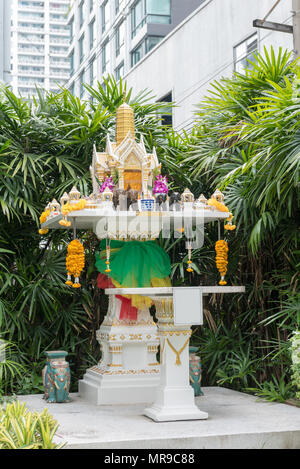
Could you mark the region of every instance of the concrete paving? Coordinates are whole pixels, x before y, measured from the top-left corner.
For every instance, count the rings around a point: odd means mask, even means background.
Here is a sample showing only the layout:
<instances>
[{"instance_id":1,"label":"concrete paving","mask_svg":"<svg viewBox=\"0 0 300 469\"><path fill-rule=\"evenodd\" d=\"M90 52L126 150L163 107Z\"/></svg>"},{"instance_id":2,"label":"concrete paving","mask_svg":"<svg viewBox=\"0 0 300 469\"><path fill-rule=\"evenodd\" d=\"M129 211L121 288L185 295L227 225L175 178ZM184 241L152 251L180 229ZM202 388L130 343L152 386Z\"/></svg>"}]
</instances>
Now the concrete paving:
<instances>
[{"instance_id":1,"label":"concrete paving","mask_svg":"<svg viewBox=\"0 0 300 469\"><path fill-rule=\"evenodd\" d=\"M94 406L83 400L76 394L71 394L72 402L65 404L47 404L40 395L19 396L19 400L27 403L29 409L40 411L46 406L60 424L56 440L60 442L67 442L66 449L137 449L141 448L146 449L300 449L300 409L286 404L270 403L256 397L219 387L203 388L205 395L196 399L202 411L208 412L209 416L208 420L196 421L185 421L156 423L142 415L144 404L121 406Z\"/></svg>"}]
</instances>

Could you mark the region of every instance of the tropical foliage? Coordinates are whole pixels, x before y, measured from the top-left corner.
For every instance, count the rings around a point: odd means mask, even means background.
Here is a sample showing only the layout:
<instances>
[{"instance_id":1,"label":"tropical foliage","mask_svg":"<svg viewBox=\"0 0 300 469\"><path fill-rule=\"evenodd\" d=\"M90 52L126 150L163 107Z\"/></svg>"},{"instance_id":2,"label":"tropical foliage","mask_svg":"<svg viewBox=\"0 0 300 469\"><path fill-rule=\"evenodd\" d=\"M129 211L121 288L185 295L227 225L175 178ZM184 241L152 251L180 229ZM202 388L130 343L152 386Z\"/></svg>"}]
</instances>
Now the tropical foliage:
<instances>
[{"instance_id":1,"label":"tropical foliage","mask_svg":"<svg viewBox=\"0 0 300 469\"><path fill-rule=\"evenodd\" d=\"M59 347L68 350L72 373L73 389L85 369L98 361L100 351L94 336L106 310L106 298L96 286L94 255L97 241L92 233L79 233L86 249L86 267L81 291L71 291L64 286L66 245L71 238L66 230L51 231L41 240L37 232L38 216L52 197L58 199L75 184L82 193L91 192L89 169L93 143L103 149L107 132L114 136L114 113L124 96L134 106L137 134L142 134L149 151L155 145L171 190L180 190L189 186L197 198L202 192L208 197L218 186L226 194L225 202L234 213L238 231L225 235L230 247L228 280L231 284L246 285L246 295L212 296L204 301L205 326L194 330L193 345L199 345L203 366L203 384L229 386L239 390L250 390L269 396L289 396L294 392L289 383L291 359L289 348L289 339L293 330L299 327L299 256L297 220L299 216L299 131L300 95L297 83L298 68L287 53L280 52L276 57L273 50L258 56L245 75L237 74L213 84L212 93L198 105L193 132L179 134L161 125L159 116L163 111L163 103L154 103L150 92L144 92L133 98L122 81L117 85L113 79L106 80L105 87L87 88L91 96L91 102L82 102L63 88L57 96L39 91L39 99L32 104L16 96L7 88L2 90L0 101L0 245L1 252L0 295L0 326L4 338L17 344L8 354L11 360L22 364L27 371L21 378L16 375L6 385L9 392L38 392L41 387L40 374L46 349ZM194 274L186 274L187 255L183 239L158 239L170 256L172 261L172 279L174 284L215 284L218 276L214 260L214 245L218 237L218 226L206 225L204 246L192 254Z\"/></svg>"},{"instance_id":2,"label":"tropical foliage","mask_svg":"<svg viewBox=\"0 0 300 469\"><path fill-rule=\"evenodd\" d=\"M0 408L0 449L61 449L65 444L57 444L52 441L58 428L58 424L45 408L40 414L36 412L32 413L26 407L25 403L14 402L6 405L6 407Z\"/></svg>"}]
</instances>

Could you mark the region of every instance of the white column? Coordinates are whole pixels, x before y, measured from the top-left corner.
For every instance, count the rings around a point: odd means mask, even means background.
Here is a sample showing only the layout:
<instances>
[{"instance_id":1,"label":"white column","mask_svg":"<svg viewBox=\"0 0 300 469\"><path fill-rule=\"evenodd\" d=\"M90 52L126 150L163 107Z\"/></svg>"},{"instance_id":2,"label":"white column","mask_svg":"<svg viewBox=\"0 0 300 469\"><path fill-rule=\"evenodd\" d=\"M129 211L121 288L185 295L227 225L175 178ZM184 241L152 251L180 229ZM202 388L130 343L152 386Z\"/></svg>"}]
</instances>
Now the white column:
<instances>
[{"instance_id":1,"label":"white column","mask_svg":"<svg viewBox=\"0 0 300 469\"><path fill-rule=\"evenodd\" d=\"M158 334L160 339L161 355L161 361L160 384L156 391L156 397L154 403L151 407L145 409L144 415L156 421L195 420L208 419L208 413L200 411L195 403L194 392L193 388L189 385L189 341L191 333L190 326L175 326L173 319L173 308L172 299L155 298L153 298L156 309L156 316L158 320Z\"/></svg>"}]
</instances>

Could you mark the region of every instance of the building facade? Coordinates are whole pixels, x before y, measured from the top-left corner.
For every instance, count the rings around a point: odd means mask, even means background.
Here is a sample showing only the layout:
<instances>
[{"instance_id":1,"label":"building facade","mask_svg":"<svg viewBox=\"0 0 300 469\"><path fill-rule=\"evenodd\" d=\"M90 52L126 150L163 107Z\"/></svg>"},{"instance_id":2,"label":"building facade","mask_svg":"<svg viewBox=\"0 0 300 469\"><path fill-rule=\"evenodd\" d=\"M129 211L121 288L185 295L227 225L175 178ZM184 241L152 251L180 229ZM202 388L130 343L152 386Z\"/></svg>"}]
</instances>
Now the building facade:
<instances>
[{"instance_id":1,"label":"building facade","mask_svg":"<svg viewBox=\"0 0 300 469\"><path fill-rule=\"evenodd\" d=\"M69 55L71 63L71 77L66 85L72 93L82 98L89 97L82 83L86 83L93 86L97 80L101 81L109 74L114 76L117 80L122 77L144 57L168 34L186 17L205 0L77 0L73 0L68 17L68 21L71 31L71 44L69 50Z\"/></svg>"},{"instance_id":2,"label":"building facade","mask_svg":"<svg viewBox=\"0 0 300 469\"><path fill-rule=\"evenodd\" d=\"M206 0L173 30L129 71L123 75L129 86L134 88L134 94L146 88L153 90L158 100L171 101L176 102L176 107L172 112L172 117L168 117L170 123L176 131L183 129L188 131L192 126L197 103L207 94L212 82L223 76L230 76L234 70L241 72L245 69L247 59L253 58L253 51L263 52L265 46L269 51L272 44L276 52L281 47L293 51L293 35L285 33L253 28L253 20L264 18L274 5L274 0ZM293 23L292 0L282 0L268 17L268 21L289 24Z\"/></svg>"},{"instance_id":3,"label":"building facade","mask_svg":"<svg viewBox=\"0 0 300 469\"><path fill-rule=\"evenodd\" d=\"M10 67L10 59L11 51L10 53L11 27L11 2L6 0L0 0L0 81L5 83L9 83L11 78Z\"/></svg>"},{"instance_id":4,"label":"building facade","mask_svg":"<svg viewBox=\"0 0 300 469\"><path fill-rule=\"evenodd\" d=\"M11 73L12 77L11 84L15 93L26 97L36 95L36 86L54 92L66 83L70 75L70 62L68 54L70 39L70 29L67 23L67 16L70 0L12 0L12 22Z\"/></svg>"}]
</instances>

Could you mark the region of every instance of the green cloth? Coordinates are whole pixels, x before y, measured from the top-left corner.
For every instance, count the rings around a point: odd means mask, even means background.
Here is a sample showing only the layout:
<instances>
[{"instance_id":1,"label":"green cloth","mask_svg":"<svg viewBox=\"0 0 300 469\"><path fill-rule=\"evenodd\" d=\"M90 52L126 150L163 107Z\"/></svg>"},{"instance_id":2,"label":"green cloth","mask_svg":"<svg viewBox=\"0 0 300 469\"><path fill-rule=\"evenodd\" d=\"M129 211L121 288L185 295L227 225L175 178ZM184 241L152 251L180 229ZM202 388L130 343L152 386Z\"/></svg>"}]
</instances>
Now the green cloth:
<instances>
[{"instance_id":1,"label":"green cloth","mask_svg":"<svg viewBox=\"0 0 300 469\"><path fill-rule=\"evenodd\" d=\"M96 253L96 261L95 265L99 272L107 275L124 287L132 288L151 287L151 279L156 278L163 279L169 276L171 272L171 263L168 255L155 241L118 241L112 240L110 245L111 249L110 262L111 273L104 272L107 268L106 262L106 240L100 241L100 253Z\"/></svg>"}]
</instances>

